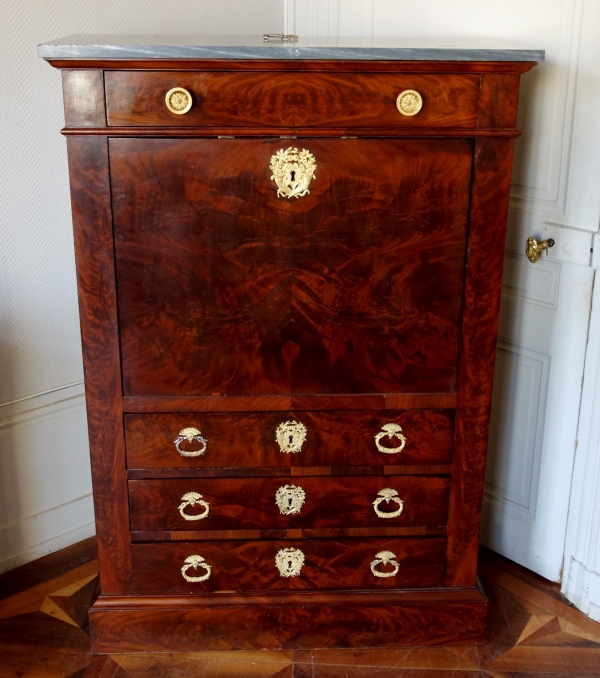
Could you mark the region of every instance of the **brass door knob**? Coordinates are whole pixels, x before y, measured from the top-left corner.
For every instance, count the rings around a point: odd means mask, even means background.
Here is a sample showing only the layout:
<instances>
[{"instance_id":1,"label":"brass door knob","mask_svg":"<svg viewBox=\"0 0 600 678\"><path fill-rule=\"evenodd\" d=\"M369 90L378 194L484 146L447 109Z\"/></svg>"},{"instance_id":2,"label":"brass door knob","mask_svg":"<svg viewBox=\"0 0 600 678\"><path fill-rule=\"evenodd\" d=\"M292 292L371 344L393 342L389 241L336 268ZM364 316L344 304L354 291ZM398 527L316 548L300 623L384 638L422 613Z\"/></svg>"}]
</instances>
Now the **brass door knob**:
<instances>
[{"instance_id":1,"label":"brass door knob","mask_svg":"<svg viewBox=\"0 0 600 678\"><path fill-rule=\"evenodd\" d=\"M554 246L555 242L551 237L550 239L538 242L534 237L528 237L525 250L527 257L531 263L536 263L542 251L546 250Z\"/></svg>"},{"instance_id":2,"label":"brass door knob","mask_svg":"<svg viewBox=\"0 0 600 678\"><path fill-rule=\"evenodd\" d=\"M177 115L181 115L186 113L192 108L192 97L189 91L183 88L175 87L167 92L165 99L166 106L170 112Z\"/></svg>"}]
</instances>

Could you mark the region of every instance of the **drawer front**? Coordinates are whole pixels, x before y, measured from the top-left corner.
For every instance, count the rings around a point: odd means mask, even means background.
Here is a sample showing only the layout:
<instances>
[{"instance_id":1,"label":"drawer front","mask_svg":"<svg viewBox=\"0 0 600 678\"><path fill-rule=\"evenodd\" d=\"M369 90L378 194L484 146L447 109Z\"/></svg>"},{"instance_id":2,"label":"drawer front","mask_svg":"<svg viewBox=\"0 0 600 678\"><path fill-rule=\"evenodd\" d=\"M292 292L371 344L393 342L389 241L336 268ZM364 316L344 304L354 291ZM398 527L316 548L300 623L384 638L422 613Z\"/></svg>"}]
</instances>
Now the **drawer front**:
<instances>
[{"instance_id":1,"label":"drawer front","mask_svg":"<svg viewBox=\"0 0 600 678\"><path fill-rule=\"evenodd\" d=\"M217 468L424 465L451 463L454 431L454 410L407 410L399 411L291 412L154 414L125 414L125 430L128 467L133 469L184 468Z\"/></svg>"},{"instance_id":2,"label":"drawer front","mask_svg":"<svg viewBox=\"0 0 600 678\"><path fill-rule=\"evenodd\" d=\"M190 594L214 591L243 591L333 589L369 589L438 586L443 581L446 538L410 538L347 540L291 540L235 542L188 542L173 544L134 544L132 548L135 591L146 594ZM203 580L189 582L184 576Z\"/></svg>"},{"instance_id":3,"label":"drawer front","mask_svg":"<svg viewBox=\"0 0 600 678\"><path fill-rule=\"evenodd\" d=\"M178 126L273 127L399 127L469 128L476 126L480 78L476 75L394 74L235 73L147 72L110 71L105 73L107 117L109 126ZM185 88L193 98L191 108L184 114L172 113L167 107L165 96L174 88ZM416 90L422 98L422 109L414 115L402 115L397 106L397 97L405 90Z\"/></svg>"},{"instance_id":4,"label":"drawer front","mask_svg":"<svg viewBox=\"0 0 600 678\"><path fill-rule=\"evenodd\" d=\"M276 139L115 139L109 139L123 387L126 396L161 396L410 393L455 393L456 386L472 156L472 143L463 139L297 139L292 144L313 156L316 169L306 194L285 197L289 186L278 172L295 164L286 153L291 141ZM299 169L299 191L311 177Z\"/></svg>"},{"instance_id":5,"label":"drawer front","mask_svg":"<svg viewBox=\"0 0 600 678\"><path fill-rule=\"evenodd\" d=\"M449 479L440 477L410 476L380 476L360 477L349 476L329 478L296 477L292 479L262 478L233 479L137 480L129 481L131 531L173 531L281 528L396 527L413 526L432 527L443 526L447 522Z\"/></svg>"}]
</instances>

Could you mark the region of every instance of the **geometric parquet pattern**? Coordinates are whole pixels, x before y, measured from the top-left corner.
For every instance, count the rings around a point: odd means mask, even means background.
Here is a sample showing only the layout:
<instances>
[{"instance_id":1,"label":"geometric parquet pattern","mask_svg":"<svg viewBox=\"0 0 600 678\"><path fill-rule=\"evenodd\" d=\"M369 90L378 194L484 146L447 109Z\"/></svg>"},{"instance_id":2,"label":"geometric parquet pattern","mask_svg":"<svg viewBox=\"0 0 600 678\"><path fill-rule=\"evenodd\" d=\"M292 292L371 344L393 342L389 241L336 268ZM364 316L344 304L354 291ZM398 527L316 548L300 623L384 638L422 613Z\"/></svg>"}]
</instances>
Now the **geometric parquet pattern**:
<instances>
[{"instance_id":1,"label":"geometric parquet pattern","mask_svg":"<svg viewBox=\"0 0 600 678\"><path fill-rule=\"evenodd\" d=\"M491 602L488 644L479 646L382 649L261 652L214 652L179 654L146 654L95 656L90 655L86 613L96 588L96 561L92 559L73 567L67 557L61 571L56 566L57 553L53 555L55 565L49 579L44 580L43 572L37 573L31 586L11 595L10 587L0 592L0 671L0 678L307 678L578 678L600 678L600 624L590 620L566 602L555 587L530 572L483 550L480 565L480 576Z\"/></svg>"}]
</instances>

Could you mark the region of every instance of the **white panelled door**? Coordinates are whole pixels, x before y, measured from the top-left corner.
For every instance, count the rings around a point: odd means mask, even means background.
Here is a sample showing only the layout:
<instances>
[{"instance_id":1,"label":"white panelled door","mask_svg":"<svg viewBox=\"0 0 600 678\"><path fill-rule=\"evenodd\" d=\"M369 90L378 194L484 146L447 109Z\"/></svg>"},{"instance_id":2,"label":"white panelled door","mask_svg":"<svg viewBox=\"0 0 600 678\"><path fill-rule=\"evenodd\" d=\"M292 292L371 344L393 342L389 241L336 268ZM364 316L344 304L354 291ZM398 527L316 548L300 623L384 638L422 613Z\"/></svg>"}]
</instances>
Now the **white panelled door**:
<instances>
[{"instance_id":1,"label":"white panelled door","mask_svg":"<svg viewBox=\"0 0 600 678\"><path fill-rule=\"evenodd\" d=\"M546 51L546 61L522 78L519 127L524 135L517 142L506 261L482 535L482 543L552 580L560 581L563 557L594 275L590 251L600 218L600 127L594 102L598 89L596 36L600 34L600 15L595 0L506 0L500 5L494 0L423 0L418 3L401 3L396 0L286 0L287 32L316 36L333 45L340 36L434 38L443 46L444 38L469 37L495 38ZM557 245L534 265L525 258L524 248L527 237L553 238Z\"/></svg>"}]
</instances>

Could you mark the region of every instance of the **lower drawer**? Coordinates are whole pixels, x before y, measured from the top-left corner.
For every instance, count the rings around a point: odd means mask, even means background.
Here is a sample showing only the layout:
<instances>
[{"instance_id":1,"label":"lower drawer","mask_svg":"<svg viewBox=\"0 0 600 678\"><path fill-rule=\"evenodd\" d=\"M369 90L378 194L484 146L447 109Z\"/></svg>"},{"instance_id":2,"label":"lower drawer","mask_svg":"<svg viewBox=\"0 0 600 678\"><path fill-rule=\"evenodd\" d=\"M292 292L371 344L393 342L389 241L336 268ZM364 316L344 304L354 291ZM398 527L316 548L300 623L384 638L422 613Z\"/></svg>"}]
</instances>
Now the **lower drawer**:
<instances>
[{"instance_id":1,"label":"lower drawer","mask_svg":"<svg viewBox=\"0 0 600 678\"><path fill-rule=\"evenodd\" d=\"M276 478L129 480L131 531L243 530L273 528L403 527L436 527L446 525L450 478L431 476L376 476L360 477L347 476L343 477L296 477L284 480Z\"/></svg>"},{"instance_id":2,"label":"lower drawer","mask_svg":"<svg viewBox=\"0 0 600 678\"><path fill-rule=\"evenodd\" d=\"M439 586L443 582L446 545L445 537L423 538L253 541L245 542L188 542L165 544L136 544L132 546L135 591L140 594L195 594L207 592L230 592L280 590L284 591L322 589L370 589Z\"/></svg>"}]
</instances>

